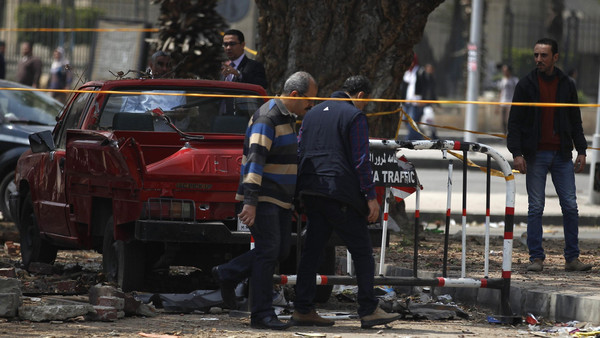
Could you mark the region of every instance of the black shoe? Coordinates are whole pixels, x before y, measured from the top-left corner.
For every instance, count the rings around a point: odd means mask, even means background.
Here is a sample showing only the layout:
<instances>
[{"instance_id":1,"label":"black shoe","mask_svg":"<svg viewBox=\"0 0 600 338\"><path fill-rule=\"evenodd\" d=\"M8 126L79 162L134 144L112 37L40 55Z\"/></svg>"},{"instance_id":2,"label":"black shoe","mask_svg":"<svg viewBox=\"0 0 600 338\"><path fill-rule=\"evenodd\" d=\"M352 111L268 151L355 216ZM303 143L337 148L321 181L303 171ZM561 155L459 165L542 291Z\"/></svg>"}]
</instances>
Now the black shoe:
<instances>
[{"instance_id":1,"label":"black shoe","mask_svg":"<svg viewBox=\"0 0 600 338\"><path fill-rule=\"evenodd\" d=\"M262 329L281 330L285 330L291 326L290 322L285 323L280 321L276 316L268 316L263 318L255 320L256 319L251 319L251 327L257 329Z\"/></svg>"},{"instance_id":2,"label":"black shoe","mask_svg":"<svg viewBox=\"0 0 600 338\"><path fill-rule=\"evenodd\" d=\"M236 310L237 306L235 288L236 287L235 283L230 282L226 282L222 280L219 274L219 267L215 265L212 269L212 275L214 280L219 286L222 299L224 307L232 310Z\"/></svg>"}]
</instances>

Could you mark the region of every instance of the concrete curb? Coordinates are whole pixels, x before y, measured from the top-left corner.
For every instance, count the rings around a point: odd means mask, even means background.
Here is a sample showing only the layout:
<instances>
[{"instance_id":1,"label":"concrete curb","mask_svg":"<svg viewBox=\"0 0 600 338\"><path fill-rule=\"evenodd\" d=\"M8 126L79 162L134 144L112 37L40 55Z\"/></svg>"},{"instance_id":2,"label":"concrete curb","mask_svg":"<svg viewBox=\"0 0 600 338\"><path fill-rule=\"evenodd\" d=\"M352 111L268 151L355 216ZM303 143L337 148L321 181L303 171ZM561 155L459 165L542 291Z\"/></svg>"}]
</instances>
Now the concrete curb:
<instances>
[{"instance_id":1,"label":"concrete curb","mask_svg":"<svg viewBox=\"0 0 600 338\"><path fill-rule=\"evenodd\" d=\"M524 317L529 313L546 320L561 322L576 321L590 323L594 325L600 324L600 296L593 294L576 294L565 292L546 292L538 290L532 290L518 286L511 286L510 303L514 315ZM477 305L491 310L490 315L500 315L500 290L483 288L454 288L443 287L439 288L432 288L432 293L438 295L449 294L455 302L467 305ZM387 276L412 276L412 270L388 265L385 269ZM430 272L419 272L419 278L434 278L442 275Z\"/></svg>"}]
</instances>

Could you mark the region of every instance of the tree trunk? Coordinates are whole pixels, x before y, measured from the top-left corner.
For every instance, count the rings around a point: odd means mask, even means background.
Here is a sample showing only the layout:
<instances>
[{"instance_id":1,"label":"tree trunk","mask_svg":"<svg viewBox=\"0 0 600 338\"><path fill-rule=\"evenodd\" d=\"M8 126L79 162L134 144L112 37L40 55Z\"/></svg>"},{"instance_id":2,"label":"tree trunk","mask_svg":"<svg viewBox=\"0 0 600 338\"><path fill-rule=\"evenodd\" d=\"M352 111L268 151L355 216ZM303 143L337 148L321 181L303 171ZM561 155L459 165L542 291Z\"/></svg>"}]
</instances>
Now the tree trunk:
<instances>
[{"instance_id":1,"label":"tree trunk","mask_svg":"<svg viewBox=\"0 0 600 338\"><path fill-rule=\"evenodd\" d=\"M372 79L374 89L371 98L398 98L404 71L412 61L413 47L421 39L428 15L444 0L339 0L303 2L284 0L255 0L259 11L259 28L260 46L258 59L263 62L269 81L269 92L280 93L286 77L296 71L303 70L313 74L319 85L319 96L326 97L339 88L347 77L360 74ZM399 114L370 118L371 137L394 138ZM399 107L399 103L370 103L366 111L389 111Z\"/></svg>"}]
</instances>

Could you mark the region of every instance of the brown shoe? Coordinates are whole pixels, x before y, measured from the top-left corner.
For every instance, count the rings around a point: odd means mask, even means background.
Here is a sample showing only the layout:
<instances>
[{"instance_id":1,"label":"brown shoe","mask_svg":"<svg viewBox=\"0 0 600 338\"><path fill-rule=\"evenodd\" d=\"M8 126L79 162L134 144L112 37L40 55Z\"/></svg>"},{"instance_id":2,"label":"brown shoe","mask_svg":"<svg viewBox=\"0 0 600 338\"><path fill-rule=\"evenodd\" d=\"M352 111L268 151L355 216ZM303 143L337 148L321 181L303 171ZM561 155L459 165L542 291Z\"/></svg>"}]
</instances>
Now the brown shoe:
<instances>
[{"instance_id":1,"label":"brown shoe","mask_svg":"<svg viewBox=\"0 0 600 338\"><path fill-rule=\"evenodd\" d=\"M577 257L569 262L565 262L565 271L586 271L591 270L592 266L592 264L585 264L578 259Z\"/></svg>"},{"instance_id":2,"label":"brown shoe","mask_svg":"<svg viewBox=\"0 0 600 338\"><path fill-rule=\"evenodd\" d=\"M543 264L544 260L540 258L535 258L527 267L527 271L538 272L539 272L543 270Z\"/></svg>"},{"instance_id":3,"label":"brown shoe","mask_svg":"<svg viewBox=\"0 0 600 338\"><path fill-rule=\"evenodd\" d=\"M383 310L378 306L372 314L365 316L361 317L361 328L365 329L366 328L371 328L377 325L384 325L396 320L401 319L402 315L395 313L388 313Z\"/></svg>"},{"instance_id":4,"label":"brown shoe","mask_svg":"<svg viewBox=\"0 0 600 338\"><path fill-rule=\"evenodd\" d=\"M292 315L290 322L293 326L318 326L322 327L329 326L333 326L335 322L332 320L324 318L318 315L313 308L309 313L305 314L295 311Z\"/></svg>"}]
</instances>

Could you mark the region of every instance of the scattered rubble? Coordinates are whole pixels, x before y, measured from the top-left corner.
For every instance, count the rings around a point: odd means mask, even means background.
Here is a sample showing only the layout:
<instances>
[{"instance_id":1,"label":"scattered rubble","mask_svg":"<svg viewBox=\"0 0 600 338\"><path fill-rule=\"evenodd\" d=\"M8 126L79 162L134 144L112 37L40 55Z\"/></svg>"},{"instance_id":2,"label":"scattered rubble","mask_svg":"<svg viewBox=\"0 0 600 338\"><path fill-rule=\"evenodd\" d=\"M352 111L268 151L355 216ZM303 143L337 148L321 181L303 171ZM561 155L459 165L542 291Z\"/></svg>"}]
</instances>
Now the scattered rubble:
<instances>
[{"instance_id":1,"label":"scattered rubble","mask_svg":"<svg viewBox=\"0 0 600 338\"><path fill-rule=\"evenodd\" d=\"M13 278L0 277L0 317L9 318L17 317L22 320L26 320L34 322L71 320L80 317L85 320L106 321L112 321L129 316L142 316L151 317L157 315L155 306L143 303L129 293L124 293L115 287L99 284L90 288L88 298L69 299L68 296L24 297L20 287L24 284L19 279Z\"/></svg>"},{"instance_id":2,"label":"scattered rubble","mask_svg":"<svg viewBox=\"0 0 600 338\"><path fill-rule=\"evenodd\" d=\"M0 317L15 317L17 314L17 310L21 304L21 298L22 294L21 292L19 279L11 278L0 277Z\"/></svg>"},{"instance_id":3,"label":"scattered rubble","mask_svg":"<svg viewBox=\"0 0 600 338\"><path fill-rule=\"evenodd\" d=\"M33 322L52 321L61 321L77 317L86 315L94 312L94 307L89 304L23 304L18 309L18 315L21 320L28 320Z\"/></svg>"}]
</instances>

